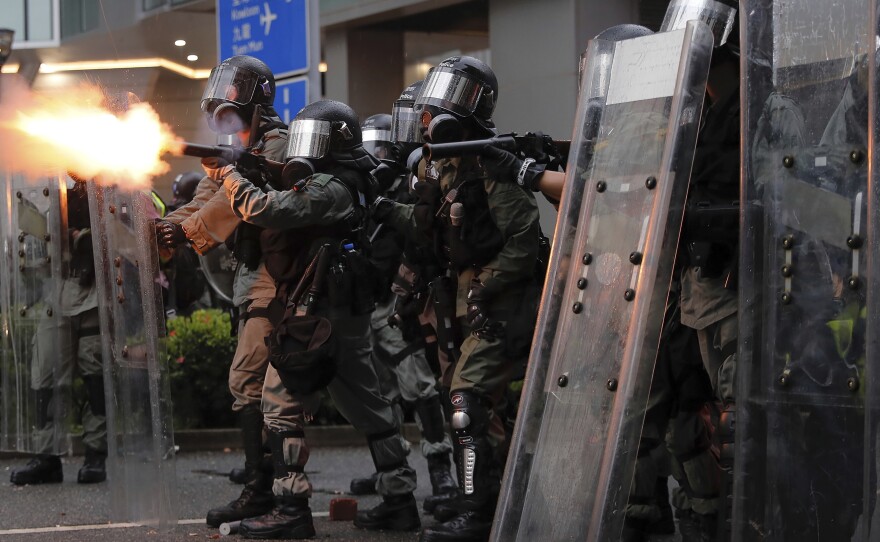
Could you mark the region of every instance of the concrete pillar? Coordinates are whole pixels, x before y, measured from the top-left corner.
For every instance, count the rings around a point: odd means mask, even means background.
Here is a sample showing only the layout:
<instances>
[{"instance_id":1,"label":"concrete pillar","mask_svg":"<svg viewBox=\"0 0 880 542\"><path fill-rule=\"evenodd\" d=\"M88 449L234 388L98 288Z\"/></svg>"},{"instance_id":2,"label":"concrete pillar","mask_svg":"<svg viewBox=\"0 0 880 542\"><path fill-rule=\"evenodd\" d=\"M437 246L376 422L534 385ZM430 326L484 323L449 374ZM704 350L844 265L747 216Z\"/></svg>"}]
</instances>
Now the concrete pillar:
<instances>
[{"instance_id":1,"label":"concrete pillar","mask_svg":"<svg viewBox=\"0 0 880 542\"><path fill-rule=\"evenodd\" d=\"M324 44L325 56L328 67L326 75L326 98L343 101L357 111L362 120L376 113L391 113L392 104L403 88L404 59L402 53L404 46L403 32L360 29L343 29L327 31Z\"/></svg>"},{"instance_id":2,"label":"concrete pillar","mask_svg":"<svg viewBox=\"0 0 880 542\"><path fill-rule=\"evenodd\" d=\"M494 119L500 132L542 131L560 139L569 139L572 133L577 95L577 74L579 57L589 39L608 27L619 23L637 23L639 19L639 0L543 0L539 2L531 0L490 0L489 9L491 64L499 80L499 97ZM555 213L552 207L541 197L542 228L548 236L554 231Z\"/></svg>"}]
</instances>

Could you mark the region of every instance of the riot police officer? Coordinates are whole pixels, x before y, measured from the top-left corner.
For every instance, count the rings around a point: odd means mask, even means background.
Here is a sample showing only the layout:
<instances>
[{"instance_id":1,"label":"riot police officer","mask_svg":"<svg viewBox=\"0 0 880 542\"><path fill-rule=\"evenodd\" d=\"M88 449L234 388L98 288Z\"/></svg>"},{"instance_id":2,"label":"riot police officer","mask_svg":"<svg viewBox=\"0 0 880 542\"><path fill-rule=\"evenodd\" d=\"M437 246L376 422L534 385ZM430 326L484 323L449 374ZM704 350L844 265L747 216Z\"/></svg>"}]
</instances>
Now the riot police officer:
<instances>
[{"instance_id":1,"label":"riot police officer","mask_svg":"<svg viewBox=\"0 0 880 542\"><path fill-rule=\"evenodd\" d=\"M455 314L465 336L452 378L451 389L453 444L458 465L459 497L455 506L461 513L449 521L423 531L421 541L485 539L489 536L503 463L505 434L498 413L503 405L503 393L511 377L523 365L531 336L528 307L538 293L533 287L539 247L538 207L533 195L507 182L499 182L487 173L476 156L437 160L427 165L422 186L418 187L419 202L409 207L384 200L376 201L376 214L399 229L419 231L426 246L437 247L438 256L456 281ZM447 58L430 71L417 98L425 139L434 143L490 138L495 132L491 117L498 97L498 82L491 68L476 58L464 56Z\"/></svg>"},{"instance_id":2,"label":"riot police officer","mask_svg":"<svg viewBox=\"0 0 880 542\"><path fill-rule=\"evenodd\" d=\"M240 415L247 482L239 497L225 506L212 509L207 516L207 524L216 527L222 523L257 516L271 510L274 505L271 468L264 460L263 417L260 404L268 357L264 339L272 329L265 310L275 295L275 285L261 260L259 252L259 231L245 224L233 213L226 196L208 175L199 182L194 199L157 223L157 239L167 249L188 241L198 253L204 253L231 239L238 264L233 290L233 302L238 310L238 342L229 373L229 387L234 400L232 408ZM287 141L286 127L274 110L275 82L272 72L261 60L247 56L234 56L224 61L212 71L200 104L211 130L221 134L235 135L250 152L278 162L283 158ZM229 165L214 159L204 159L203 166L213 175ZM263 171L247 172L253 178L266 182Z\"/></svg>"},{"instance_id":3,"label":"riot police officer","mask_svg":"<svg viewBox=\"0 0 880 542\"><path fill-rule=\"evenodd\" d=\"M422 436L420 446L427 463L434 497L454 492L457 487L450 474L450 462L451 442L446 434L444 417L436 378L426 358L424 341L404 333L404 329L419 329L417 315L394 313L400 297L392 292L392 286L397 278L406 239L402 234L373 222L369 225L371 244L371 260L376 268L376 295L377 307L371 318L371 336L372 356L383 394L394 402L398 419L402 422L402 403L413 405ZM410 201L409 176L395 157L409 155L394 147L401 144L392 140L392 116L388 114L377 114L366 119L361 129L365 149L392 169L389 173L377 177L379 188L385 197L405 203ZM370 477L351 480L352 494L366 494L375 492L377 473Z\"/></svg>"},{"instance_id":4,"label":"riot police officer","mask_svg":"<svg viewBox=\"0 0 880 542\"><path fill-rule=\"evenodd\" d=\"M311 485L303 469L310 454L303 431L310 393L326 385L339 411L359 430L365 434L378 475L377 488L384 501L372 509L358 512L354 524L363 529L415 530L421 525L413 493L416 486L415 471L407 464L406 451L389 403L380 393L378 381L370 359L369 314L374 307L372 290L364 279L369 270L364 253L367 197L375 194L369 174L379 163L364 149L358 117L348 105L324 99L304 107L291 122L286 169L292 176L285 179L291 190L262 192L230 165L211 171L208 175L221 184L236 214L248 223L265 228L261 238L265 261L276 283L278 294L270 310L275 329L269 337L271 366L267 370L262 401L275 470L273 488L278 505L268 514L241 522L241 533L248 538L309 537L315 535L310 508Z\"/></svg>"},{"instance_id":5,"label":"riot police officer","mask_svg":"<svg viewBox=\"0 0 880 542\"><path fill-rule=\"evenodd\" d=\"M53 419L64 410L55 406L56 402L65 400L60 395L69 390L76 370L82 378L88 399L88 408L83 411L83 443L85 447L85 461L78 473L77 483L96 483L106 480L107 437L104 386L95 268L90 225L88 201L84 182L73 183L68 192L68 225L71 254L67 275L61 286L61 317L57 320L47 317L40 320L34 338L34 363L31 381L37 400L35 448L38 453L25 467L13 471L9 480L16 485L63 482L61 458L53 453L53 443L58 425L64 421ZM57 335L56 325L61 327L62 344L56 344L52 337Z\"/></svg>"}]
</instances>

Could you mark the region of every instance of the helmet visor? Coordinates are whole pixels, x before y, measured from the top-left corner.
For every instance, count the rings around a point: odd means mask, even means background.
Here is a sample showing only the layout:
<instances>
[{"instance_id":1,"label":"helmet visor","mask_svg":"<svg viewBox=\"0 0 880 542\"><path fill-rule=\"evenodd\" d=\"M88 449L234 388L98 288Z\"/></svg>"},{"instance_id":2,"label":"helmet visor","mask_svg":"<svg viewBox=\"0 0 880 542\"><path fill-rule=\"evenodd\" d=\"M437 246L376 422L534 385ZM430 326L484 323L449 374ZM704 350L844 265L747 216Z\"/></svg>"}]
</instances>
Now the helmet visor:
<instances>
[{"instance_id":1,"label":"helmet visor","mask_svg":"<svg viewBox=\"0 0 880 542\"><path fill-rule=\"evenodd\" d=\"M325 156L330 146L331 122L322 120L310 119L295 119L290 123L287 149L285 159L291 159L296 157L317 159Z\"/></svg>"},{"instance_id":2,"label":"helmet visor","mask_svg":"<svg viewBox=\"0 0 880 542\"><path fill-rule=\"evenodd\" d=\"M416 106L430 105L438 107L460 116L470 116L476 109L484 89L482 83L462 73L446 67L434 67L428 73L418 97L414 100Z\"/></svg>"},{"instance_id":3,"label":"helmet visor","mask_svg":"<svg viewBox=\"0 0 880 542\"><path fill-rule=\"evenodd\" d=\"M392 146L391 131L382 129L370 128L362 129L362 142L365 150L378 159L389 159L392 157L391 150Z\"/></svg>"},{"instance_id":4,"label":"helmet visor","mask_svg":"<svg viewBox=\"0 0 880 542\"><path fill-rule=\"evenodd\" d=\"M737 12L736 8L721 3L713 0L673 0L668 7L660 32L666 32L684 29L688 21L698 20L707 24L712 31L715 41L715 47L720 47L726 43L735 23Z\"/></svg>"},{"instance_id":5,"label":"helmet visor","mask_svg":"<svg viewBox=\"0 0 880 542\"><path fill-rule=\"evenodd\" d=\"M245 105L251 102L258 82L258 76L253 72L232 66L226 65L221 65L214 68L211 73L201 101L202 110L206 111L206 104L210 101L218 101L229 102L239 105Z\"/></svg>"},{"instance_id":6,"label":"helmet visor","mask_svg":"<svg viewBox=\"0 0 880 542\"><path fill-rule=\"evenodd\" d=\"M395 142L417 144L421 145L425 142L422 137L420 128L421 124L419 113L415 112L411 106L402 106L394 105L392 112L392 129L391 140Z\"/></svg>"}]
</instances>

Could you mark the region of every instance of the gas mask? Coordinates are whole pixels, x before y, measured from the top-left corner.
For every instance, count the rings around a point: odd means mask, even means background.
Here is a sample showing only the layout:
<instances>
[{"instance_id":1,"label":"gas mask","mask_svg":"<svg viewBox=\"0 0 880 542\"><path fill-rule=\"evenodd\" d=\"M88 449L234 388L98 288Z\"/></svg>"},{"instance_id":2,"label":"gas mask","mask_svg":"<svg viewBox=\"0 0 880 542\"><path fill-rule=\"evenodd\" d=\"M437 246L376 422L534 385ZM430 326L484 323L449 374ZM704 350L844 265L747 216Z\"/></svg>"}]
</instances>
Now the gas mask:
<instances>
[{"instance_id":1,"label":"gas mask","mask_svg":"<svg viewBox=\"0 0 880 542\"><path fill-rule=\"evenodd\" d=\"M309 158L295 157L286 162L281 175L282 189L291 189L299 182L315 174L316 170L315 164Z\"/></svg>"},{"instance_id":2,"label":"gas mask","mask_svg":"<svg viewBox=\"0 0 880 542\"><path fill-rule=\"evenodd\" d=\"M425 140L435 144L461 141L464 136L464 130L461 122L458 118L451 114L442 112L433 107L425 106L421 114L421 119L422 133Z\"/></svg>"},{"instance_id":3,"label":"gas mask","mask_svg":"<svg viewBox=\"0 0 880 542\"><path fill-rule=\"evenodd\" d=\"M248 127L248 123L245 122L243 112L239 106L229 102L214 104L207 105L208 109L205 113L207 122L210 129L214 132L223 135L234 135Z\"/></svg>"}]
</instances>

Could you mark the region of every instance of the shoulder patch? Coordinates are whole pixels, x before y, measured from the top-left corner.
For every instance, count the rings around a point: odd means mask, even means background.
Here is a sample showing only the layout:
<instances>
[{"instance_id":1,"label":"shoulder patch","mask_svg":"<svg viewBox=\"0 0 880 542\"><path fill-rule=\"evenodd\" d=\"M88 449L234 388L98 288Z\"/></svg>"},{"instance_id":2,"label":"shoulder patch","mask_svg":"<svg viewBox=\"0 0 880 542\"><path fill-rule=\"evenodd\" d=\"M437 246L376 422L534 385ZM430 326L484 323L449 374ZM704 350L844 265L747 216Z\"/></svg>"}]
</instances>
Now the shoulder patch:
<instances>
[{"instance_id":1,"label":"shoulder patch","mask_svg":"<svg viewBox=\"0 0 880 542\"><path fill-rule=\"evenodd\" d=\"M322 187L326 186L329 182L335 178L334 176L329 174L323 173L316 173L309 178L307 185L314 185Z\"/></svg>"},{"instance_id":2,"label":"shoulder patch","mask_svg":"<svg viewBox=\"0 0 880 542\"><path fill-rule=\"evenodd\" d=\"M275 139L282 137L287 137L288 133L287 129L274 128L266 133L263 137L264 140L268 140Z\"/></svg>"}]
</instances>

